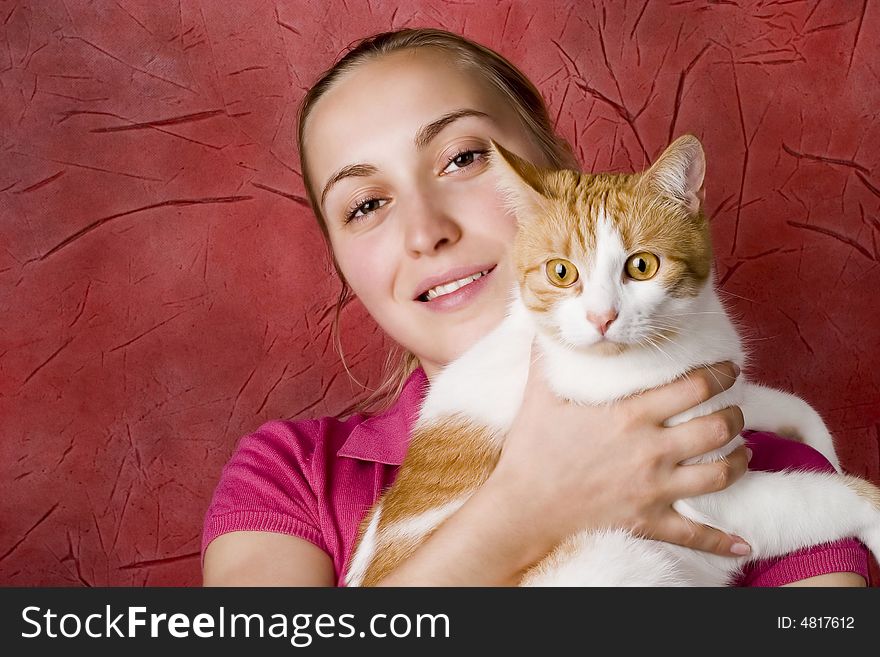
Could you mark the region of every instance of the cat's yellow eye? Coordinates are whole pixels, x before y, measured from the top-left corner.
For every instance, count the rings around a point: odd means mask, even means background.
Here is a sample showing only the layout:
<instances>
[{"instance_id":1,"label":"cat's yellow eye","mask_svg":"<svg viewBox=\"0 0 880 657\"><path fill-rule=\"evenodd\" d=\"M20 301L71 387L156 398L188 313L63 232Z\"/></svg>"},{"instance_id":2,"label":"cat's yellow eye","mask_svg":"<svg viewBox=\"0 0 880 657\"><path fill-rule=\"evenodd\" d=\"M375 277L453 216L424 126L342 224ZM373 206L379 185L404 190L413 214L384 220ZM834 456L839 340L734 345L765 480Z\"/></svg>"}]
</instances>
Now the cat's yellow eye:
<instances>
[{"instance_id":1,"label":"cat's yellow eye","mask_svg":"<svg viewBox=\"0 0 880 657\"><path fill-rule=\"evenodd\" d=\"M546 275L552 284L558 287L569 287L575 283L578 279L578 271L574 264L567 260L563 259L552 259L546 263Z\"/></svg>"},{"instance_id":2,"label":"cat's yellow eye","mask_svg":"<svg viewBox=\"0 0 880 657\"><path fill-rule=\"evenodd\" d=\"M625 267L626 275L633 279L641 281L651 279L656 273L659 267L659 258L652 253L644 251L631 255L626 262Z\"/></svg>"}]
</instances>

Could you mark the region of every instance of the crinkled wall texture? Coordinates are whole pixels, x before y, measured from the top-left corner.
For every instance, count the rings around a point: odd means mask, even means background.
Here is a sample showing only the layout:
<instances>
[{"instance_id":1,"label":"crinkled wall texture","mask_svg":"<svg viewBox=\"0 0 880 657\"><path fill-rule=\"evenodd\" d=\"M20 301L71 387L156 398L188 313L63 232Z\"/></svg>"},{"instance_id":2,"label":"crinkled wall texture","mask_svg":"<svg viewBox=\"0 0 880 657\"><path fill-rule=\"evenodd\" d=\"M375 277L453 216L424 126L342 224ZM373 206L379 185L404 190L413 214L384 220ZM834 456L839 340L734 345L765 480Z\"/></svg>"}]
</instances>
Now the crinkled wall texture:
<instances>
[{"instance_id":1,"label":"crinkled wall texture","mask_svg":"<svg viewBox=\"0 0 880 657\"><path fill-rule=\"evenodd\" d=\"M693 2L392 2L357 0L291 3L128 0L95 3L48 0L0 3L0 163L0 418L0 583L10 585L191 585L200 583L198 551L202 517L222 466L239 438L266 420L333 414L358 395L334 354L329 328L338 287L304 194L294 142L296 106L309 84L357 38L398 26L438 26L462 33L502 52L534 79L587 170L639 170L675 136L690 131L702 138L708 157L707 189L721 289L752 341L756 379L804 395L828 418L846 469L876 481L880 478L880 307L875 302L880 270L880 41L880 4L866 0ZM358 377L375 384L385 344L381 333L356 303L343 312L344 347Z\"/></svg>"}]
</instances>

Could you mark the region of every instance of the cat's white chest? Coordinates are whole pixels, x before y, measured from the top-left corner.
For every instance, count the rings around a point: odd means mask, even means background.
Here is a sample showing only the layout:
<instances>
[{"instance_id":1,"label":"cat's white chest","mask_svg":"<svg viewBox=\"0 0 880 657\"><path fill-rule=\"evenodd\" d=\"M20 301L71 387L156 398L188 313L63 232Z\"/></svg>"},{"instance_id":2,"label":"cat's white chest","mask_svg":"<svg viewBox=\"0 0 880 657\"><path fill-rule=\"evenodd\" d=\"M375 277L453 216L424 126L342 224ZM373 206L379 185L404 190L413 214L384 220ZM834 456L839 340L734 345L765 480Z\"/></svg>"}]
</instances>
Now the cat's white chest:
<instances>
[{"instance_id":1,"label":"cat's white chest","mask_svg":"<svg viewBox=\"0 0 880 657\"><path fill-rule=\"evenodd\" d=\"M534 329L526 308L516 301L511 305L507 316L498 327L483 337L458 359L449 365L433 380L421 410L419 422L423 423L452 416L463 416L476 423L499 432L506 432L518 412L528 375L532 342L534 338Z\"/></svg>"}]
</instances>

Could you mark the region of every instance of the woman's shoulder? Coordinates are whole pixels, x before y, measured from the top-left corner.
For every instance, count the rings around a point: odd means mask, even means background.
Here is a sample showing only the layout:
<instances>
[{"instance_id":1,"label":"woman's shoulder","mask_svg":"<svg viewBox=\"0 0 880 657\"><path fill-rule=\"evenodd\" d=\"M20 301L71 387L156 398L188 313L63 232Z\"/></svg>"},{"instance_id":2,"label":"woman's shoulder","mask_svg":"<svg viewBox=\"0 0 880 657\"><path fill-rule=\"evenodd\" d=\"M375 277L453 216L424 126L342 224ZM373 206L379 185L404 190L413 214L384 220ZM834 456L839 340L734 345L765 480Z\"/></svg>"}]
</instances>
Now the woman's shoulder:
<instances>
[{"instance_id":1,"label":"woman's shoulder","mask_svg":"<svg viewBox=\"0 0 880 657\"><path fill-rule=\"evenodd\" d=\"M240 438L233 453L233 457L243 453L254 453L288 460L292 458L298 460L331 450L338 449L353 429L364 421L364 415L355 415L344 420L331 416L301 419L273 419L265 421L255 429Z\"/></svg>"},{"instance_id":2,"label":"woman's shoulder","mask_svg":"<svg viewBox=\"0 0 880 657\"><path fill-rule=\"evenodd\" d=\"M239 439L231 455L223 467L205 516L202 544L202 555L210 542L219 535L233 531L267 531L284 533L302 537L327 550L323 535L322 516L316 474L324 471L335 452L335 447L363 418L357 417L344 421L331 417L298 420L274 419L266 421Z\"/></svg>"},{"instance_id":3,"label":"woman's shoulder","mask_svg":"<svg viewBox=\"0 0 880 657\"><path fill-rule=\"evenodd\" d=\"M314 473L323 471L352 430L363 420L358 415L344 421L329 416L309 419L274 419L263 422L255 429L241 436L223 467L214 494L212 509L238 506L242 497L267 499L286 497L294 490L311 491Z\"/></svg>"}]
</instances>

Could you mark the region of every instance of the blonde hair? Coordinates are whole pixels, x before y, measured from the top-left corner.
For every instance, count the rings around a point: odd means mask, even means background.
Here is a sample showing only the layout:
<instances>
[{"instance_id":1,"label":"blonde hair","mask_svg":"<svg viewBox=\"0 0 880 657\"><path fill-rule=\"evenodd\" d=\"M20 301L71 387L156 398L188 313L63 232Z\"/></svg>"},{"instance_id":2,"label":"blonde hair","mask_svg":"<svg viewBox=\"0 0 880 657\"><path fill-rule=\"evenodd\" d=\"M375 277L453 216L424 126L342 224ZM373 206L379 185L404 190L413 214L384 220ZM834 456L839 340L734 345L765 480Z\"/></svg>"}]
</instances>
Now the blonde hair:
<instances>
[{"instance_id":1,"label":"blonde hair","mask_svg":"<svg viewBox=\"0 0 880 657\"><path fill-rule=\"evenodd\" d=\"M334 266L342 283L336 306L332 329L336 347L344 367L353 379L342 350L338 327L341 310L353 297L332 251L326 222L314 193L303 148L304 126L316 102L343 76L361 64L391 53L420 48L440 49L458 66L479 75L485 83L498 92L515 112L526 130L554 168L578 169L579 165L570 144L556 133L545 102L540 92L522 72L501 55L488 48L455 33L433 28L405 28L373 35L360 41L319 77L305 95L299 107L297 141L304 185L308 199L322 232ZM357 401L337 415L343 417L355 412L376 413L386 409L397 399L407 378L419 365L417 357L409 351L392 351L387 355L382 383L363 400Z\"/></svg>"}]
</instances>

